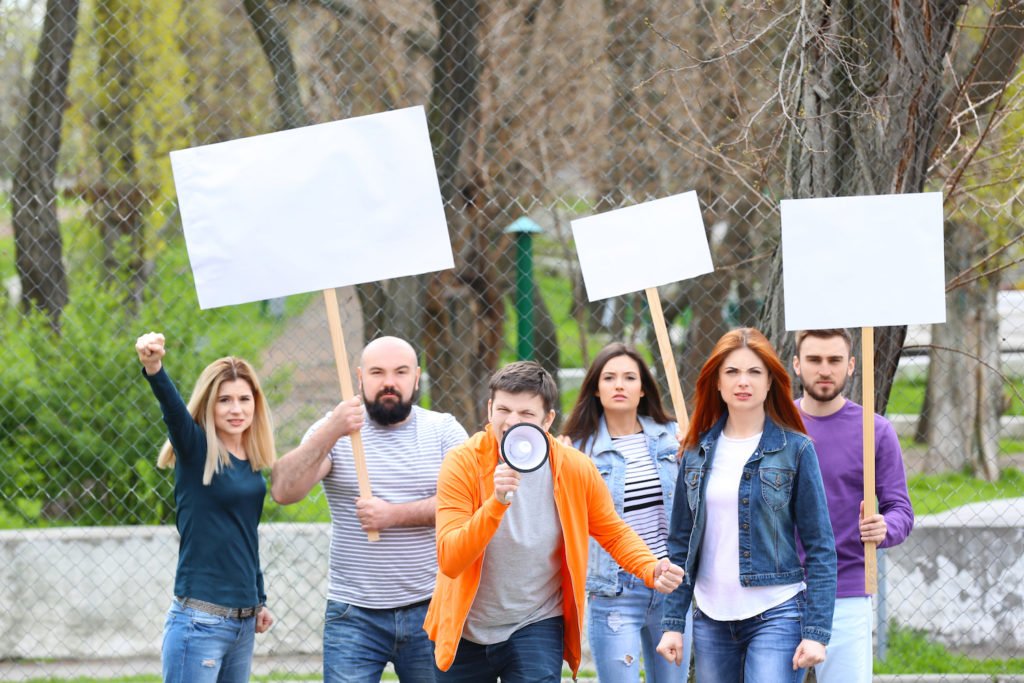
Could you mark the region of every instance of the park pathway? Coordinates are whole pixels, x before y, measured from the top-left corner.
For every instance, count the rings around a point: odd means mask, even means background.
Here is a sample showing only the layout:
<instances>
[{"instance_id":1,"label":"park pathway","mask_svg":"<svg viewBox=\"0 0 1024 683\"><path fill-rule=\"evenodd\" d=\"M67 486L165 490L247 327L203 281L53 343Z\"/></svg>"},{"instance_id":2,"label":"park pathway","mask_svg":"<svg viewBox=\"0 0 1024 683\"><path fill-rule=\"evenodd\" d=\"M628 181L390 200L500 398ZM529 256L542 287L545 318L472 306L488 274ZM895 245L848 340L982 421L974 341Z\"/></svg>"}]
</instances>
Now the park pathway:
<instances>
[{"instance_id":1,"label":"park pathway","mask_svg":"<svg viewBox=\"0 0 1024 683\"><path fill-rule=\"evenodd\" d=\"M323 297L318 294L301 314L288 320L286 328L263 355L260 376L272 396L276 395L271 408L274 416L279 453L284 453L296 445L308 426L321 417L341 400L341 391L331 341ZM354 287L346 287L337 289L340 313L354 386L358 392L354 375L363 344L363 330L361 310ZM286 385L278 385L277 374L288 375Z\"/></svg>"}]
</instances>

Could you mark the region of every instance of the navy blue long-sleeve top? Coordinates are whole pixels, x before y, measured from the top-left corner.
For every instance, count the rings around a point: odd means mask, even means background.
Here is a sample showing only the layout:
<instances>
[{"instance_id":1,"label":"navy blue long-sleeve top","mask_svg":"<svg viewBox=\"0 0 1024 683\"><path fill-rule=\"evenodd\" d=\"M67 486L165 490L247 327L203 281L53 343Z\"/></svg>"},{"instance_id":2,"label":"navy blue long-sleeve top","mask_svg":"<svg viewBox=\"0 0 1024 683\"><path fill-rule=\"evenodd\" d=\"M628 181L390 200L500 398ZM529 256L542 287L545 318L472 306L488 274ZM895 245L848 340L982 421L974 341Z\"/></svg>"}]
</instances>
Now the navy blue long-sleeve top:
<instances>
[{"instance_id":1,"label":"navy blue long-sleeve top","mask_svg":"<svg viewBox=\"0 0 1024 683\"><path fill-rule=\"evenodd\" d=\"M176 524L180 537L174 592L176 596L194 598L227 607L251 607L265 603L266 599L259 560L258 527L266 493L266 483L261 473L253 471L249 462L231 455L231 464L214 475L209 487L202 482L207 452L206 434L192 417L174 384L162 367L154 376L142 371L159 402L175 454L174 485L176 508Z\"/></svg>"}]
</instances>

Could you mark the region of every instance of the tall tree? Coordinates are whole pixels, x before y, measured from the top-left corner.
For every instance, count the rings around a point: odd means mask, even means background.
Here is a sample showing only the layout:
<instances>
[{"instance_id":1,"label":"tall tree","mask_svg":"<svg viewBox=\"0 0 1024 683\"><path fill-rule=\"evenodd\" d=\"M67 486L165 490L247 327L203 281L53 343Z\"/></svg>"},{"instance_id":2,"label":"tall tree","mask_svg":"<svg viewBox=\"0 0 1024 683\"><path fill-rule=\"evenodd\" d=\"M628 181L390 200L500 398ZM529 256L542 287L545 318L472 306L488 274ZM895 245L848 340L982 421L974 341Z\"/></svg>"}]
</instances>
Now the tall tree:
<instances>
[{"instance_id":1,"label":"tall tree","mask_svg":"<svg viewBox=\"0 0 1024 683\"><path fill-rule=\"evenodd\" d=\"M123 265L132 284L130 298L137 306L141 301L144 259L143 249L144 209L147 200L141 182L136 146L135 104L139 96L138 90L140 47L138 43L141 7L135 0L99 0L95 9L98 46L98 105L95 118L96 143L101 177L91 190L94 215L99 227L103 246L103 263L105 271L113 276ZM128 243L127 255L119 253L122 242Z\"/></svg>"},{"instance_id":2,"label":"tall tree","mask_svg":"<svg viewBox=\"0 0 1024 683\"><path fill-rule=\"evenodd\" d=\"M437 163L437 169L455 257L455 269L431 275L427 285L425 337L427 365L430 371L432 406L455 415L468 428L482 423L489 374L496 365L502 338L503 305L500 295L490 284L495 281L494 262L485 232L476 226L486 202L485 185L471 149L476 142L479 106L478 93L483 65L478 50L482 24L481 3L477 0L434 0L433 5L438 27L438 41L435 48L429 119Z\"/></svg>"},{"instance_id":3,"label":"tall tree","mask_svg":"<svg viewBox=\"0 0 1024 683\"><path fill-rule=\"evenodd\" d=\"M281 131L307 125L311 122L301 99L298 74L285 27L264 0L244 0L243 4L248 18L271 69L279 119L278 126Z\"/></svg>"},{"instance_id":4,"label":"tall tree","mask_svg":"<svg viewBox=\"0 0 1024 683\"><path fill-rule=\"evenodd\" d=\"M785 196L798 198L922 192L939 137L938 129L943 91L942 74L965 0L925 0L919 3L904 3L887 0L842 0L810 4L799 20L781 79L792 86L783 101L788 133L787 182ZM906 326L875 329L875 409L884 413L906 334ZM772 258L771 278L761 324L784 358L792 358L793 344L784 324L781 249L777 247ZM851 390L853 395L860 395L858 375Z\"/></svg>"},{"instance_id":5,"label":"tall tree","mask_svg":"<svg viewBox=\"0 0 1024 683\"><path fill-rule=\"evenodd\" d=\"M952 210L946 224L946 273L950 281L946 324L932 326L925 404L917 427L917 439L928 443L927 467L939 472L969 467L978 477L993 481L999 477L998 452L1002 390L998 300L1000 273L997 260L987 258L1000 231L981 216L969 216L957 209L964 197L963 185L967 170L984 140L998 143L1006 113L1020 111L1020 98L1006 97L1007 86L1022 74L1021 61L1024 51L1024 4L1018 0L1002 0L990 14L978 50L966 64L959 88L950 90L945 101L948 120L942 121L943 147L950 150L936 165L946 178L947 204ZM1021 164L1004 169L992 168L989 160L972 184L983 186L973 194L998 193L1000 184L1016 192ZM1012 159L1020 140L1015 138L1001 144L1011 151L1006 157Z\"/></svg>"},{"instance_id":6,"label":"tall tree","mask_svg":"<svg viewBox=\"0 0 1024 683\"><path fill-rule=\"evenodd\" d=\"M66 106L70 64L78 25L79 0L48 0L26 111L19 136L19 155L12 188L12 218L15 237L16 265L26 305L34 306L48 315L55 330L59 330L61 314L68 300L67 279L62 257L63 246L56 207L56 168L62 141L62 124Z\"/></svg>"}]
</instances>

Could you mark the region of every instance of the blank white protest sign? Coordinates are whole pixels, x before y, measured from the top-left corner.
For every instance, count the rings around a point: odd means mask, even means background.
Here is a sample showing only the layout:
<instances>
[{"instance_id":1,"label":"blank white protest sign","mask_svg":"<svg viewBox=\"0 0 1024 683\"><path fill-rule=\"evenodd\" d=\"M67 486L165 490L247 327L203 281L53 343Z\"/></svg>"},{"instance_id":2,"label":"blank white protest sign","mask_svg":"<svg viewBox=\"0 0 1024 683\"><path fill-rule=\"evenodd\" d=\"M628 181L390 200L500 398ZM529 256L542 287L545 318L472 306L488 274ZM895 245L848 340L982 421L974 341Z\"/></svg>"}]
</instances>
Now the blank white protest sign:
<instances>
[{"instance_id":1,"label":"blank white protest sign","mask_svg":"<svg viewBox=\"0 0 1024 683\"><path fill-rule=\"evenodd\" d=\"M588 298L594 301L688 279L712 271L713 266L696 191L680 194L571 221L571 226Z\"/></svg>"},{"instance_id":2,"label":"blank white protest sign","mask_svg":"<svg viewBox=\"0 0 1024 683\"><path fill-rule=\"evenodd\" d=\"M696 192L692 191L577 220L571 222L578 256L589 301L645 290L676 418L681 430L686 431L688 417L657 288L662 285L694 277L712 271L713 266Z\"/></svg>"},{"instance_id":3,"label":"blank white protest sign","mask_svg":"<svg viewBox=\"0 0 1024 683\"><path fill-rule=\"evenodd\" d=\"M945 290L942 194L930 193L787 200L781 202L784 297L786 330L868 327L945 322Z\"/></svg>"},{"instance_id":4,"label":"blank white protest sign","mask_svg":"<svg viewBox=\"0 0 1024 683\"><path fill-rule=\"evenodd\" d=\"M423 106L419 106L171 152L171 161L188 251L201 309L209 308L453 268L451 248Z\"/></svg>"}]
</instances>

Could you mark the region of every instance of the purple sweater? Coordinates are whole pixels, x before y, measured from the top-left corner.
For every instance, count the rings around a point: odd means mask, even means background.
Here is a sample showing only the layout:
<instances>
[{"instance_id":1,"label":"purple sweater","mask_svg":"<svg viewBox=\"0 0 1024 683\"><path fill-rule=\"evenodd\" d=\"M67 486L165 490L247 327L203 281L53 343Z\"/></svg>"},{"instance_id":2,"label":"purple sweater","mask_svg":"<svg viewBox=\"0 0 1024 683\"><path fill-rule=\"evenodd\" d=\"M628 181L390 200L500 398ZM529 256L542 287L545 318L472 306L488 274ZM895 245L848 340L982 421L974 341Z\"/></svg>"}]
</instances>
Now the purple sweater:
<instances>
[{"instance_id":1,"label":"purple sweater","mask_svg":"<svg viewBox=\"0 0 1024 683\"><path fill-rule=\"evenodd\" d=\"M837 551L837 598L865 596L864 548L859 531L859 506L863 496L863 407L847 399L840 411L825 417L813 417L800 410L808 433L814 441L826 493ZM885 518L887 529L886 537L879 547L883 548L898 545L909 535L914 523L914 515L908 493L900 446L893 425L882 416L875 415L875 489L880 512Z\"/></svg>"}]
</instances>

